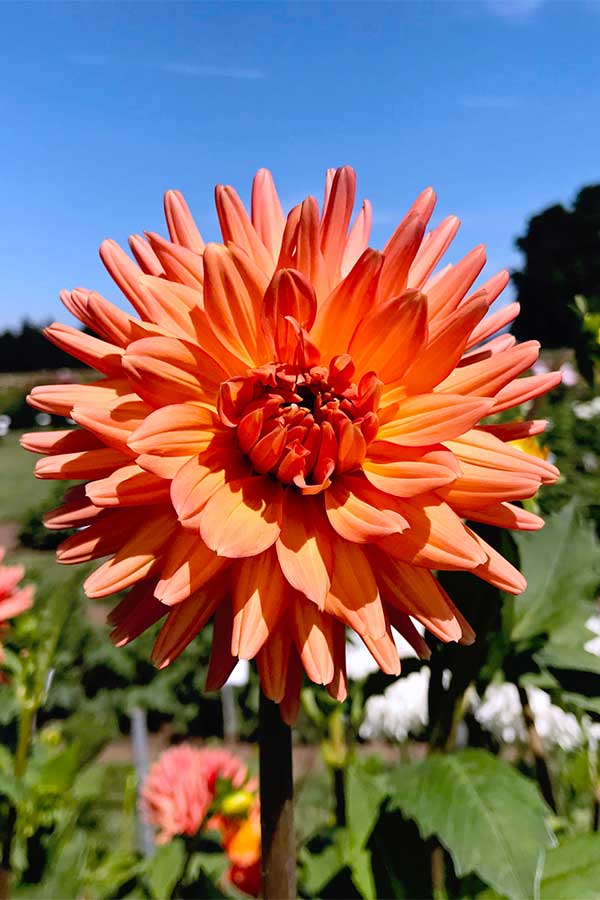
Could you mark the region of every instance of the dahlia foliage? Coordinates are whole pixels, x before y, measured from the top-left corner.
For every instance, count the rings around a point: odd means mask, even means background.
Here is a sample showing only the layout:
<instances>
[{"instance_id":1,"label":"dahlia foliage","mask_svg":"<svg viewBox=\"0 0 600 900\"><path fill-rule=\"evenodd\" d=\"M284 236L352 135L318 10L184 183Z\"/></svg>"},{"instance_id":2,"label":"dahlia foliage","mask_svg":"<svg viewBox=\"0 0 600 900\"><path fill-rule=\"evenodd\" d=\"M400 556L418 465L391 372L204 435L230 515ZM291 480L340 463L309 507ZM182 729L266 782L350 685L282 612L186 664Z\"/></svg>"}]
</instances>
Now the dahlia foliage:
<instances>
[{"instance_id":1,"label":"dahlia foliage","mask_svg":"<svg viewBox=\"0 0 600 900\"><path fill-rule=\"evenodd\" d=\"M24 575L24 568L20 566L6 566L0 565L0 635L6 634L9 626L8 621L30 608L33 601L33 587L29 585L19 588L18 586ZM4 548L0 547L0 564L6 554ZM3 660L4 655L1 643L0 646L0 664Z\"/></svg>"},{"instance_id":2,"label":"dahlia foliage","mask_svg":"<svg viewBox=\"0 0 600 900\"><path fill-rule=\"evenodd\" d=\"M143 786L141 803L144 817L157 828L157 843L166 843L177 835L193 837L203 829L218 831L230 864L227 876L231 882L246 893L258 896L261 881L260 862L261 841L260 832L260 808L255 793L256 783L248 780L247 768L239 759L225 749L196 749L188 744L182 744L164 752L150 770Z\"/></svg>"},{"instance_id":3,"label":"dahlia foliage","mask_svg":"<svg viewBox=\"0 0 600 900\"><path fill-rule=\"evenodd\" d=\"M164 201L170 240L154 233L129 238L135 262L111 240L101 244L102 261L138 315L129 315L96 293L80 288L61 294L64 303L97 337L57 323L46 330L51 341L102 373L95 383L35 387L29 401L40 410L72 418L80 428L25 435L24 446L45 456L35 466L39 478L83 480L47 518L48 528L80 528L58 548L58 560L68 564L109 557L84 583L89 598L97 598L132 588L111 614L114 641L124 644L166 615L152 655L157 666L167 666L214 616L214 637L207 689L220 687L239 658L256 658L264 693L278 703L288 722L296 716L303 671L338 699L345 698L345 626L356 631L385 673L398 674L399 661L390 626L394 626L424 656L428 649L411 622L415 618L442 641L472 641L472 631L431 571L465 569L511 593L525 587L523 576L467 526L464 520L533 531L544 523L516 504L559 476L556 467L510 444L543 431L544 421L484 422L488 418L538 396L560 382L560 372L521 377L538 358L538 342L517 343L508 333L493 336L518 314L516 302L486 316L509 279L503 271L471 291L486 261L481 245L454 265L437 268L460 224L453 215L426 233L436 198L431 188L421 193L381 252L368 248L372 208L366 200L350 227L355 198L355 173L348 167L328 172L323 208L310 196L284 216L270 173L262 169L254 179L250 217L232 187L216 187L216 204L224 243L205 244L180 193L169 190Z\"/></svg>"}]
</instances>

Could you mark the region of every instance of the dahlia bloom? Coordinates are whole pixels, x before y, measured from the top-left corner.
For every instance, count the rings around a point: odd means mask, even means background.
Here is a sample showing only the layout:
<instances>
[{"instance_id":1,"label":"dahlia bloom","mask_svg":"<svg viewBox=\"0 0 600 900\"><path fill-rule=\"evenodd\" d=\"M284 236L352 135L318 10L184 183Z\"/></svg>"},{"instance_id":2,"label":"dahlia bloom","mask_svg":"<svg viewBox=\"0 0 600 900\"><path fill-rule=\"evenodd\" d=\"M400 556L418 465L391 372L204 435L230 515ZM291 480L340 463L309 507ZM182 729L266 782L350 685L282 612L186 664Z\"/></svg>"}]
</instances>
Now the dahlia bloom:
<instances>
[{"instance_id":1,"label":"dahlia bloom","mask_svg":"<svg viewBox=\"0 0 600 900\"><path fill-rule=\"evenodd\" d=\"M57 323L46 330L49 339L103 374L94 384L36 387L28 399L39 410L70 417L81 427L24 436L24 446L45 456L36 464L37 477L82 480L45 522L51 528L80 528L58 548L58 561L68 564L109 557L84 583L89 598L97 598L132 588L111 614L114 641L121 646L166 616L152 655L157 666L167 666L212 618L215 624L207 690L221 687L238 658L256 659L263 689L290 722L296 715L303 672L341 701L345 696L345 626L356 631L385 673L398 674L400 659L390 631L392 625L423 655L428 649L412 623L415 618L442 641L472 641L473 632L435 577L432 570L465 569L507 591L519 594L526 586L521 574L465 524L465 520L524 530L541 528L543 520L515 504L559 476L555 466L520 451L509 442L541 433L544 421L490 422L486 419L538 396L560 382L560 372L521 377L538 358L539 343L496 334L517 316L516 302L486 315L510 277L502 271L471 292L486 260L483 246L477 247L455 265L437 268L460 223L453 215L426 232L436 199L430 188L419 196L380 253L368 247L372 209L366 200L351 226L355 195L355 174L348 166L327 174L323 208L310 196L284 216L270 173L262 169L254 179L250 216L232 187L216 187L216 205L224 243L205 244L180 192L168 191L164 200L169 239L154 233L129 239L135 262L111 240L99 249L104 264L138 315L127 314L99 295L82 288L62 293L62 301L97 337Z\"/></svg>"},{"instance_id":2,"label":"dahlia bloom","mask_svg":"<svg viewBox=\"0 0 600 900\"><path fill-rule=\"evenodd\" d=\"M24 575L24 568L20 566L0 566L0 634L4 634L8 629L8 621L30 608L33 601L33 586L28 586L17 588ZM0 564L5 555L5 549L0 546ZM4 657L2 646L0 643L0 663Z\"/></svg>"},{"instance_id":3,"label":"dahlia bloom","mask_svg":"<svg viewBox=\"0 0 600 900\"><path fill-rule=\"evenodd\" d=\"M188 745L183 744L165 751L151 768L142 788L141 804L145 818L158 829L157 843L167 843L176 835L184 835L193 836L199 831L205 819L213 798L198 758L198 751Z\"/></svg>"}]
</instances>

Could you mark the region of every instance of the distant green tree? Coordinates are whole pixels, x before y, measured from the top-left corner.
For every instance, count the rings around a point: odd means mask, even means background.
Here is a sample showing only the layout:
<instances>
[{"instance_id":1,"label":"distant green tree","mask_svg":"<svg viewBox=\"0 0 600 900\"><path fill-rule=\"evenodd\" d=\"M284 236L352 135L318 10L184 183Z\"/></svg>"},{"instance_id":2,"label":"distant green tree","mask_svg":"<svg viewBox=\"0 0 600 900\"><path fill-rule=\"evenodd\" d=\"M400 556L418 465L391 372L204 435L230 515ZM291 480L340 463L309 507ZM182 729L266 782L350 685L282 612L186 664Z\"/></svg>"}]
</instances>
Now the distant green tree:
<instances>
[{"instance_id":1,"label":"distant green tree","mask_svg":"<svg viewBox=\"0 0 600 900\"><path fill-rule=\"evenodd\" d=\"M600 312L600 184L585 187L578 193L570 210L560 205L551 206L530 219L526 233L515 241L524 256L524 267L512 275L521 305L521 312L512 329L518 339L538 338L545 347L578 347L582 339L581 322L574 308L576 295L584 295L590 312Z\"/></svg>"}]
</instances>

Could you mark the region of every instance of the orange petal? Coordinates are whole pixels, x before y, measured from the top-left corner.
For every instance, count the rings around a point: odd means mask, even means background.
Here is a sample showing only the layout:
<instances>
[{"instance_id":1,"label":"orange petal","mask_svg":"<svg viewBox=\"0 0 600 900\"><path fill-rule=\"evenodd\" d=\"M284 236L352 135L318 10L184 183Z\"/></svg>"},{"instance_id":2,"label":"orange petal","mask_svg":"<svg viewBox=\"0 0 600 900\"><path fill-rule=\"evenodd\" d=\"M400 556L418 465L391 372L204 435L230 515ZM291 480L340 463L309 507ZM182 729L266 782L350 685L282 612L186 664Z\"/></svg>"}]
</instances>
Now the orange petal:
<instances>
[{"instance_id":1,"label":"orange petal","mask_svg":"<svg viewBox=\"0 0 600 900\"><path fill-rule=\"evenodd\" d=\"M285 694L292 639L287 613L279 622L259 651L256 657L262 690L267 697L277 703L281 702Z\"/></svg>"},{"instance_id":2,"label":"orange petal","mask_svg":"<svg viewBox=\"0 0 600 900\"><path fill-rule=\"evenodd\" d=\"M185 296L181 285L177 286L163 278L146 275L140 278L140 290L145 298L148 310L152 313L153 322L168 334L181 339L195 341L196 335L196 327L194 317L195 309L202 307L202 294L198 289L194 290L187 288ZM182 295L188 300L190 294L194 299L194 304L182 301ZM138 333L137 338L145 336Z\"/></svg>"},{"instance_id":3,"label":"orange petal","mask_svg":"<svg viewBox=\"0 0 600 900\"><path fill-rule=\"evenodd\" d=\"M288 317L293 317L303 328L310 329L314 321L317 307L317 302L312 286L302 274L293 269L282 269L276 272L266 291L261 310L261 323L270 345L279 360L287 361L293 359L297 344L297 331L292 326Z\"/></svg>"},{"instance_id":4,"label":"orange petal","mask_svg":"<svg viewBox=\"0 0 600 900\"><path fill-rule=\"evenodd\" d=\"M215 201L224 243L232 242L245 251L252 260L270 277L274 269L274 265L269 252L259 237L236 191L230 186L218 185L215 189Z\"/></svg>"},{"instance_id":5,"label":"orange petal","mask_svg":"<svg viewBox=\"0 0 600 900\"><path fill-rule=\"evenodd\" d=\"M330 576L332 565L331 545L329 539L329 527L325 518L322 505L317 499L300 495L295 489L289 489L284 496L281 533L276 543L277 556L284 575L289 584L305 595L322 610L330 587Z\"/></svg>"},{"instance_id":6,"label":"orange petal","mask_svg":"<svg viewBox=\"0 0 600 900\"><path fill-rule=\"evenodd\" d=\"M42 479L75 480L83 480L101 478L112 473L114 469L128 463L128 458L118 451L111 448L106 448L43 457L37 461L35 468L35 477Z\"/></svg>"},{"instance_id":7,"label":"orange petal","mask_svg":"<svg viewBox=\"0 0 600 900\"><path fill-rule=\"evenodd\" d=\"M417 212L409 212L397 228L384 249L384 262L378 288L378 295L381 302L389 298L400 294L406 289L409 271L423 238L426 222Z\"/></svg>"},{"instance_id":8,"label":"orange petal","mask_svg":"<svg viewBox=\"0 0 600 900\"><path fill-rule=\"evenodd\" d=\"M293 637L307 675L314 682L318 684L328 684L334 679L333 645L333 633L334 619L329 615L320 611L315 604L306 599L297 592L292 598L289 604L289 618Z\"/></svg>"},{"instance_id":9,"label":"orange petal","mask_svg":"<svg viewBox=\"0 0 600 900\"><path fill-rule=\"evenodd\" d=\"M168 190L164 197L164 210L170 236L172 241L196 253L200 254L204 251L205 243L196 225L195 221L181 192L177 190Z\"/></svg>"},{"instance_id":10,"label":"orange petal","mask_svg":"<svg viewBox=\"0 0 600 900\"><path fill-rule=\"evenodd\" d=\"M428 492L454 481L459 473L458 462L452 453L440 445L431 447L417 448L405 448L398 445L381 441L374 441L369 445L368 454L363 463L363 470L366 477L374 486L387 493L402 497L409 497Z\"/></svg>"},{"instance_id":11,"label":"orange petal","mask_svg":"<svg viewBox=\"0 0 600 900\"><path fill-rule=\"evenodd\" d=\"M554 483L560 474L556 466L546 460L527 453L515 446L507 444L491 433L480 429L474 429L449 442L449 447L461 462L484 467L529 475L538 479L545 483Z\"/></svg>"},{"instance_id":12,"label":"orange petal","mask_svg":"<svg viewBox=\"0 0 600 900\"><path fill-rule=\"evenodd\" d=\"M73 406L79 404L86 405L91 404L103 407L109 406L121 396L130 393L131 388L126 379L112 380L104 379L97 382L86 384L56 384L34 387L27 398L29 405L46 412L56 415L70 416Z\"/></svg>"},{"instance_id":13,"label":"orange petal","mask_svg":"<svg viewBox=\"0 0 600 900\"><path fill-rule=\"evenodd\" d=\"M131 534L147 516L147 511L131 510L103 510L88 527L84 528L68 538L57 547L57 562L64 564L75 564L88 561L113 554L127 541Z\"/></svg>"},{"instance_id":14,"label":"orange petal","mask_svg":"<svg viewBox=\"0 0 600 900\"><path fill-rule=\"evenodd\" d=\"M204 276L203 257L184 247L166 240L158 234L151 232L146 232L146 237L160 262L168 278L172 281L177 282L195 290L202 290Z\"/></svg>"},{"instance_id":15,"label":"orange petal","mask_svg":"<svg viewBox=\"0 0 600 900\"><path fill-rule=\"evenodd\" d=\"M92 522L103 511L98 508L86 497L83 485L79 485L67 492L62 505L44 514L43 519L45 527L51 530L60 530L73 528L80 529Z\"/></svg>"},{"instance_id":16,"label":"orange petal","mask_svg":"<svg viewBox=\"0 0 600 900\"><path fill-rule=\"evenodd\" d=\"M155 596L162 602L170 606L181 602L194 593L228 564L227 560L219 557L205 545L197 534L182 530L174 536L162 562L160 576L155 589Z\"/></svg>"},{"instance_id":17,"label":"orange petal","mask_svg":"<svg viewBox=\"0 0 600 900\"><path fill-rule=\"evenodd\" d=\"M56 346L78 359L90 367L110 377L119 377L122 373L121 359L123 354L122 348L106 342L69 326L58 323L54 323L43 330L44 335Z\"/></svg>"},{"instance_id":18,"label":"orange petal","mask_svg":"<svg viewBox=\"0 0 600 900\"><path fill-rule=\"evenodd\" d=\"M490 412L494 401L486 397L464 397L459 394L426 394L413 396L400 401L395 408L395 417L380 428L377 436L378 440L388 441L406 446L424 446L449 440L463 433L471 428Z\"/></svg>"},{"instance_id":19,"label":"orange petal","mask_svg":"<svg viewBox=\"0 0 600 900\"><path fill-rule=\"evenodd\" d=\"M349 352L353 358L359 375L369 371L375 371L379 379L387 384L392 383L401 378L416 357L420 355L427 333L427 297L419 292L407 292L400 297L396 297L378 305L375 309L364 321L359 324L350 343Z\"/></svg>"},{"instance_id":20,"label":"orange petal","mask_svg":"<svg viewBox=\"0 0 600 900\"><path fill-rule=\"evenodd\" d=\"M147 579L137 584L113 610L108 617L109 623L113 626L110 637L116 646L121 647L129 643L150 627L167 613L167 609L153 597L153 579Z\"/></svg>"},{"instance_id":21,"label":"orange petal","mask_svg":"<svg viewBox=\"0 0 600 900\"><path fill-rule=\"evenodd\" d=\"M233 578L233 618L231 651L233 655L246 659L252 659L267 640L288 605L288 589L277 560L274 550L270 550L239 562Z\"/></svg>"},{"instance_id":22,"label":"orange petal","mask_svg":"<svg viewBox=\"0 0 600 900\"><path fill-rule=\"evenodd\" d=\"M281 528L283 491L280 483L267 476L250 476L225 483L210 498L200 515L200 533L206 544L219 555L233 558L253 556L269 548L278 538Z\"/></svg>"},{"instance_id":23,"label":"orange petal","mask_svg":"<svg viewBox=\"0 0 600 900\"><path fill-rule=\"evenodd\" d=\"M497 425L491 425L479 426L479 430L489 433L494 435L504 442L508 441L519 440L538 435L545 431L549 421L541 419L542 420L520 421L516 421L504 423Z\"/></svg>"},{"instance_id":24,"label":"orange petal","mask_svg":"<svg viewBox=\"0 0 600 900\"><path fill-rule=\"evenodd\" d=\"M408 523L395 507L394 498L372 486L364 477L344 475L335 479L332 485L325 493L325 507L330 524L343 539L359 543L369 543L387 535L400 533L408 527Z\"/></svg>"},{"instance_id":25,"label":"orange petal","mask_svg":"<svg viewBox=\"0 0 600 900\"><path fill-rule=\"evenodd\" d=\"M285 693L279 704L279 709L282 720L287 724L291 726L295 724L298 714L300 702L300 693L302 685L303 673L303 669L299 655L295 648L291 647L288 665Z\"/></svg>"},{"instance_id":26,"label":"orange petal","mask_svg":"<svg viewBox=\"0 0 600 900\"><path fill-rule=\"evenodd\" d=\"M321 225L321 250L332 282L339 280L340 271L347 240L347 234L353 210L356 190L356 176L354 170L349 166L344 166L335 172L324 210Z\"/></svg>"},{"instance_id":27,"label":"orange petal","mask_svg":"<svg viewBox=\"0 0 600 900\"><path fill-rule=\"evenodd\" d=\"M189 456L205 451L214 439L217 422L215 412L208 406L198 403L191 402L182 404L167 405L150 413L131 435L127 444L135 453L150 454L160 456Z\"/></svg>"},{"instance_id":28,"label":"orange petal","mask_svg":"<svg viewBox=\"0 0 600 900\"><path fill-rule=\"evenodd\" d=\"M218 607L214 616L210 658L206 679L205 691L215 691L220 689L226 682L238 661L237 657L232 655L230 650L233 619L231 603L226 599Z\"/></svg>"},{"instance_id":29,"label":"orange petal","mask_svg":"<svg viewBox=\"0 0 600 900\"><path fill-rule=\"evenodd\" d=\"M119 548L114 558L104 563L89 576L84 583L84 590L89 598L103 597L129 587L152 573L172 536L176 523L171 508L163 509L150 519L146 511L146 519L138 528Z\"/></svg>"},{"instance_id":30,"label":"orange petal","mask_svg":"<svg viewBox=\"0 0 600 900\"><path fill-rule=\"evenodd\" d=\"M301 204L296 237L295 262L292 267L297 268L309 281L313 286L318 299L323 300L329 292L332 284L320 246L320 219L317 201L314 197L308 197Z\"/></svg>"},{"instance_id":31,"label":"orange petal","mask_svg":"<svg viewBox=\"0 0 600 900\"><path fill-rule=\"evenodd\" d=\"M150 505L169 501L169 482L145 471L136 464L130 464L117 469L109 476L103 479L92 481L85 486L86 494L94 505L100 507L129 506Z\"/></svg>"},{"instance_id":32,"label":"orange petal","mask_svg":"<svg viewBox=\"0 0 600 900\"><path fill-rule=\"evenodd\" d=\"M205 266L205 284L204 307L212 330L228 351L251 367L266 361L265 345L259 321L260 309L268 281L259 268L250 269L251 259L245 270L241 270L242 262L240 254L234 255L233 249L209 243L204 254Z\"/></svg>"},{"instance_id":33,"label":"orange petal","mask_svg":"<svg viewBox=\"0 0 600 900\"><path fill-rule=\"evenodd\" d=\"M483 394L490 397L495 395L506 385L529 368L538 358L540 346L537 341L530 341L511 348L503 353L493 355L486 359L456 368L437 388L441 392L468 394Z\"/></svg>"},{"instance_id":34,"label":"orange petal","mask_svg":"<svg viewBox=\"0 0 600 900\"><path fill-rule=\"evenodd\" d=\"M342 621L362 636L368 634L375 638L383 636L387 629L387 622L373 572L367 556L357 544L337 538L333 544L334 558L334 568L330 592L326 600L325 610Z\"/></svg>"},{"instance_id":35,"label":"orange petal","mask_svg":"<svg viewBox=\"0 0 600 900\"><path fill-rule=\"evenodd\" d=\"M114 240L104 240L100 247L100 256L109 274L143 320L150 320L150 316L146 307L144 298L139 289L139 279L143 272L139 267L122 249Z\"/></svg>"},{"instance_id":36,"label":"orange petal","mask_svg":"<svg viewBox=\"0 0 600 900\"><path fill-rule=\"evenodd\" d=\"M344 279L368 247L372 223L372 206L369 200L365 200L353 224L348 237L342 260L341 274Z\"/></svg>"},{"instance_id":37,"label":"orange petal","mask_svg":"<svg viewBox=\"0 0 600 900\"><path fill-rule=\"evenodd\" d=\"M234 436L227 434L217 437L205 452L193 457L175 473L171 489L171 499L181 524L188 529L195 530L199 529L201 512L212 495L228 481L250 475L251 470L248 461L236 446Z\"/></svg>"},{"instance_id":38,"label":"orange petal","mask_svg":"<svg viewBox=\"0 0 600 900\"><path fill-rule=\"evenodd\" d=\"M171 609L155 643L152 653L152 660L159 669L165 668L178 657L204 626L208 621L222 601L226 588L225 584L217 577L213 582L183 603L179 604Z\"/></svg>"},{"instance_id":39,"label":"orange petal","mask_svg":"<svg viewBox=\"0 0 600 900\"><path fill-rule=\"evenodd\" d=\"M214 398L219 384L228 377L219 364L200 349L192 344L175 338L161 337L151 337L138 340L129 345L123 360L123 366L136 391L152 405L159 406L191 400L210 400Z\"/></svg>"},{"instance_id":40,"label":"orange petal","mask_svg":"<svg viewBox=\"0 0 600 900\"><path fill-rule=\"evenodd\" d=\"M326 687L329 694L333 699L343 703L347 696L346 655L346 630L344 625L341 621L333 620L333 654L334 674L333 678Z\"/></svg>"},{"instance_id":41,"label":"orange petal","mask_svg":"<svg viewBox=\"0 0 600 900\"><path fill-rule=\"evenodd\" d=\"M95 436L81 429L72 429L68 430L55 430L21 434L20 443L23 448L32 452L43 454L74 453L85 450L98 449L103 446L101 441Z\"/></svg>"},{"instance_id":42,"label":"orange petal","mask_svg":"<svg viewBox=\"0 0 600 900\"><path fill-rule=\"evenodd\" d=\"M157 276L164 276L165 272L158 258L146 239L142 235L134 234L129 236L128 240L129 246L140 267L144 273Z\"/></svg>"},{"instance_id":43,"label":"orange petal","mask_svg":"<svg viewBox=\"0 0 600 900\"><path fill-rule=\"evenodd\" d=\"M411 528L401 534L384 538L380 543L381 547L398 559L419 566L448 570L470 569L485 562L485 554L476 542L469 535L462 522L449 505L435 495L421 495L407 500L398 500L398 506L401 513L409 522Z\"/></svg>"},{"instance_id":44,"label":"orange petal","mask_svg":"<svg viewBox=\"0 0 600 900\"><path fill-rule=\"evenodd\" d=\"M431 390L441 382L454 370L464 351L473 328L481 321L488 309L488 299L484 295L464 304L454 313L442 320L436 335L430 335L430 339L414 358L412 363L402 378L402 385L409 394L423 393Z\"/></svg>"},{"instance_id":45,"label":"orange petal","mask_svg":"<svg viewBox=\"0 0 600 900\"><path fill-rule=\"evenodd\" d=\"M450 268L427 289L430 313L430 318L444 317L456 309L484 267L486 260L486 254L484 245L478 245L458 263Z\"/></svg>"},{"instance_id":46,"label":"orange petal","mask_svg":"<svg viewBox=\"0 0 600 900\"><path fill-rule=\"evenodd\" d=\"M513 302L494 313L485 317L473 331L467 343L466 349L470 349L493 335L511 323L518 315L520 311L520 304L517 302Z\"/></svg>"},{"instance_id":47,"label":"orange petal","mask_svg":"<svg viewBox=\"0 0 600 900\"><path fill-rule=\"evenodd\" d=\"M522 593L527 587L526 579L517 569L474 532L467 528L471 535L478 543L486 554L487 558L483 564L473 570L474 574L503 591L516 595Z\"/></svg>"},{"instance_id":48,"label":"orange petal","mask_svg":"<svg viewBox=\"0 0 600 900\"><path fill-rule=\"evenodd\" d=\"M105 444L119 451L127 456L132 456L133 454L127 443L131 434L151 411L151 407L142 401L133 393L117 400L106 407L102 408L97 405L76 404L72 409L71 416L81 426L94 434Z\"/></svg>"},{"instance_id":49,"label":"orange petal","mask_svg":"<svg viewBox=\"0 0 600 900\"><path fill-rule=\"evenodd\" d=\"M401 669L400 661L397 648L394 641L389 624L386 633L382 636L376 639L366 635L362 637L363 642L383 672L390 675L399 676Z\"/></svg>"},{"instance_id":50,"label":"orange petal","mask_svg":"<svg viewBox=\"0 0 600 900\"><path fill-rule=\"evenodd\" d=\"M398 610L417 619L433 634L443 641L459 641L462 636L462 628L455 614L455 609L442 587L430 572L423 568L406 564L393 559L377 550L372 550L379 588L383 599L387 606Z\"/></svg>"},{"instance_id":51,"label":"orange petal","mask_svg":"<svg viewBox=\"0 0 600 900\"><path fill-rule=\"evenodd\" d=\"M374 250L366 249L347 276L337 286L319 307L316 320L311 332L311 337L320 347L325 358L329 358L346 352L355 329L372 308L383 261L382 255Z\"/></svg>"},{"instance_id":52,"label":"orange petal","mask_svg":"<svg viewBox=\"0 0 600 900\"><path fill-rule=\"evenodd\" d=\"M258 236L271 256L273 265L277 261L281 247L282 238L285 225L285 218L277 192L270 172L263 168L258 171L253 179L251 205L251 220Z\"/></svg>"},{"instance_id":53,"label":"orange petal","mask_svg":"<svg viewBox=\"0 0 600 900\"><path fill-rule=\"evenodd\" d=\"M495 403L492 411L496 413L520 405L549 391L560 384L562 379L562 373L559 371L546 374L535 375L517 379L500 390L495 398Z\"/></svg>"},{"instance_id":54,"label":"orange petal","mask_svg":"<svg viewBox=\"0 0 600 900\"><path fill-rule=\"evenodd\" d=\"M522 508L507 502L497 502L484 507L473 508L468 506L460 507L453 503L454 510L463 518L467 518L475 521L508 529L531 531L539 530L545 524L542 518Z\"/></svg>"},{"instance_id":55,"label":"orange petal","mask_svg":"<svg viewBox=\"0 0 600 900\"><path fill-rule=\"evenodd\" d=\"M433 230L426 235L420 247L410 268L407 282L409 287L421 289L450 245L460 225L460 220L455 216L451 215L445 219Z\"/></svg>"}]
</instances>

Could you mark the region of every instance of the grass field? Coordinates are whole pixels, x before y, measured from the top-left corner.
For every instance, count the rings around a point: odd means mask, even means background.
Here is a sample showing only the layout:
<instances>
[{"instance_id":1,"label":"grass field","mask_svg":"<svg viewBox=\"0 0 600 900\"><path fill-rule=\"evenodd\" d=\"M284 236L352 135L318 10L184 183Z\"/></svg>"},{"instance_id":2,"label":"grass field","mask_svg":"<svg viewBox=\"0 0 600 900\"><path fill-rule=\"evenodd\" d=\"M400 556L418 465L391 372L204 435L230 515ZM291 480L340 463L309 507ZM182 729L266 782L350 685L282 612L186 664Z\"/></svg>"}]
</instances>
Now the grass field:
<instances>
[{"instance_id":1,"label":"grass field","mask_svg":"<svg viewBox=\"0 0 600 900\"><path fill-rule=\"evenodd\" d=\"M52 489L52 482L37 480L33 474L33 468L38 457L22 449L19 444L21 432L15 431L9 431L7 435L0 439L0 470L2 474L0 481L0 522L19 522L26 511L44 500Z\"/></svg>"}]
</instances>

